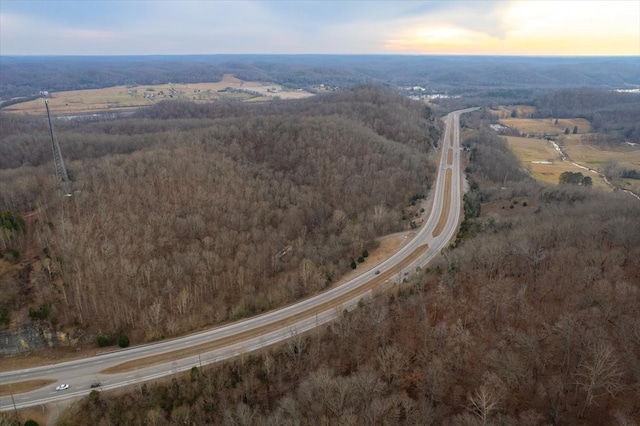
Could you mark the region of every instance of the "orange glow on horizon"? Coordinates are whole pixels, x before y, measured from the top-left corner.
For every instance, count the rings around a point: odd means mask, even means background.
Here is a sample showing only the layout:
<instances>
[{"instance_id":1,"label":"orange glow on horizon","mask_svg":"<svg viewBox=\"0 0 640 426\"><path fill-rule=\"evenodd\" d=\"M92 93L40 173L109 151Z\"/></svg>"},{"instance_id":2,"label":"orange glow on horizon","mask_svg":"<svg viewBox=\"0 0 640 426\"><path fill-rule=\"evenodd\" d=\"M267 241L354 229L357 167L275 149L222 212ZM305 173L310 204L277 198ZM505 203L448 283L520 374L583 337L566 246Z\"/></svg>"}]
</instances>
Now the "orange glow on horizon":
<instances>
[{"instance_id":1,"label":"orange glow on horizon","mask_svg":"<svg viewBox=\"0 0 640 426\"><path fill-rule=\"evenodd\" d=\"M455 25L427 21L420 26L408 29L384 43L383 48L390 53L499 55L551 55L580 56L611 56L640 55L640 1L597 2L591 1L582 2L566 1L552 2L521 1L512 3L502 11L499 18L501 25L497 36Z\"/></svg>"}]
</instances>

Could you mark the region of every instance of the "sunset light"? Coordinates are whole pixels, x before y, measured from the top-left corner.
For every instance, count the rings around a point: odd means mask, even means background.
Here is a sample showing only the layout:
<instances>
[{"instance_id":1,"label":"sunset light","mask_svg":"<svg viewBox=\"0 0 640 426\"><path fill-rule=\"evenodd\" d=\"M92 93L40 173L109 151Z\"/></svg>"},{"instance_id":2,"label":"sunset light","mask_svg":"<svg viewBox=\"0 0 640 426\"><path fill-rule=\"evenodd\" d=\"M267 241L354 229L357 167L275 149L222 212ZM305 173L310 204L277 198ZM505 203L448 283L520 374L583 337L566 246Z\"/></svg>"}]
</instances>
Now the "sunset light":
<instances>
[{"instance_id":1,"label":"sunset light","mask_svg":"<svg viewBox=\"0 0 640 426\"><path fill-rule=\"evenodd\" d=\"M525 1L511 3L496 12L495 25L480 29L474 29L461 19L455 24L445 23L457 21L451 17L457 12L453 9L445 16L436 14L425 17L424 22L412 22L412 26L397 33L397 37L389 39L384 45L385 50L392 53L433 54L551 55L640 55L640 2L632 1L604 2L585 1L579 2L572 1L556 2Z\"/></svg>"},{"instance_id":2,"label":"sunset light","mask_svg":"<svg viewBox=\"0 0 640 426\"><path fill-rule=\"evenodd\" d=\"M606 1L342 1L161 1L80 1L2 0L0 11L0 55L82 55L270 53L377 54L535 55L640 56L640 0Z\"/></svg>"}]
</instances>

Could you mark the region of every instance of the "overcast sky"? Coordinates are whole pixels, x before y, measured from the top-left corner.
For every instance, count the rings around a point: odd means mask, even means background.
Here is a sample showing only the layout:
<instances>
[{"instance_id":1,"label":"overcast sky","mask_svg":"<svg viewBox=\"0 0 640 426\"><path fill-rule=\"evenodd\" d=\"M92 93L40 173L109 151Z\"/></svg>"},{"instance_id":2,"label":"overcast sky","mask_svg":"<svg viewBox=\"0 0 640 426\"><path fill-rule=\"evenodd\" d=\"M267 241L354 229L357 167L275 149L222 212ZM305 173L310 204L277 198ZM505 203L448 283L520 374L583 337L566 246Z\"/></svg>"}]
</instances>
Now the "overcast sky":
<instances>
[{"instance_id":1,"label":"overcast sky","mask_svg":"<svg viewBox=\"0 0 640 426\"><path fill-rule=\"evenodd\" d=\"M0 0L0 55L112 55L270 53L404 54L579 55L640 55L640 0L606 1L363 1L254 1L100 0L68 1Z\"/></svg>"}]
</instances>

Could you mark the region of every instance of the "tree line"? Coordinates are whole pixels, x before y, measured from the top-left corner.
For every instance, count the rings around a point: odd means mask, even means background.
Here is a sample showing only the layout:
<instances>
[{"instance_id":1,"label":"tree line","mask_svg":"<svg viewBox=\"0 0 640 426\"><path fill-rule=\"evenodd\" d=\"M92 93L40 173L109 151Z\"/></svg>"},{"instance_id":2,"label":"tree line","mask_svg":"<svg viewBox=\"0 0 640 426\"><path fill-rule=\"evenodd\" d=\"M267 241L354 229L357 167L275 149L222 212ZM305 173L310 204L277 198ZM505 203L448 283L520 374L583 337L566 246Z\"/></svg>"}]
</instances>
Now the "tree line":
<instances>
[{"instance_id":1,"label":"tree line","mask_svg":"<svg viewBox=\"0 0 640 426\"><path fill-rule=\"evenodd\" d=\"M536 108L535 117L544 118L584 118L590 122L594 131L608 135L607 142L616 142L623 141L640 142L640 95L636 93L624 93L607 90L591 88L580 88L555 91L535 99L533 103Z\"/></svg>"},{"instance_id":2,"label":"tree line","mask_svg":"<svg viewBox=\"0 0 640 426\"><path fill-rule=\"evenodd\" d=\"M545 58L461 56L457 57L429 55L419 56L385 55L215 55L139 57L134 56L80 57L18 57L4 56L0 68L3 77L0 83L0 99L5 100L18 97L29 97L43 90L51 92L109 87L121 85L148 85L152 84L217 82L227 73L246 81L272 82L295 88L308 88L322 84L343 89L372 82L396 87L420 85L435 91L446 91L467 96L478 95L483 98L521 99L531 90L549 90L574 87L591 87L620 88L639 83L636 58Z\"/></svg>"}]
</instances>

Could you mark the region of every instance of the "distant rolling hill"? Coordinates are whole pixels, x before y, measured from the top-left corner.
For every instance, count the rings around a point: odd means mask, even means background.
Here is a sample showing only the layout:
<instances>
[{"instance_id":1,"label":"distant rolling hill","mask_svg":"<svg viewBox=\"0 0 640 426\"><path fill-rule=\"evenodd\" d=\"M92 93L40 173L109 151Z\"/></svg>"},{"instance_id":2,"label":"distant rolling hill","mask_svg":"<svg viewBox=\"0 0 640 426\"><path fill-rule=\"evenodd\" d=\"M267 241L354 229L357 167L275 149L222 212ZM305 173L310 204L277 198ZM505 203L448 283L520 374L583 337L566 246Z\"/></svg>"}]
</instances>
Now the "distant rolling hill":
<instances>
[{"instance_id":1,"label":"distant rolling hill","mask_svg":"<svg viewBox=\"0 0 640 426\"><path fill-rule=\"evenodd\" d=\"M576 87L620 88L640 86L640 57L545 57L445 56L357 55L193 55L189 56L97 56L93 57L39 56L28 57L4 56L0 65L2 77L0 85L0 99L5 100L21 96L30 96L44 90L52 92L126 85L209 82L219 81L225 73L230 73L241 79L249 81L268 81L296 87L305 87L318 84L347 87L369 82L398 86L409 85L421 85L433 90L451 90L460 92L469 89L530 88L554 89Z\"/></svg>"}]
</instances>

